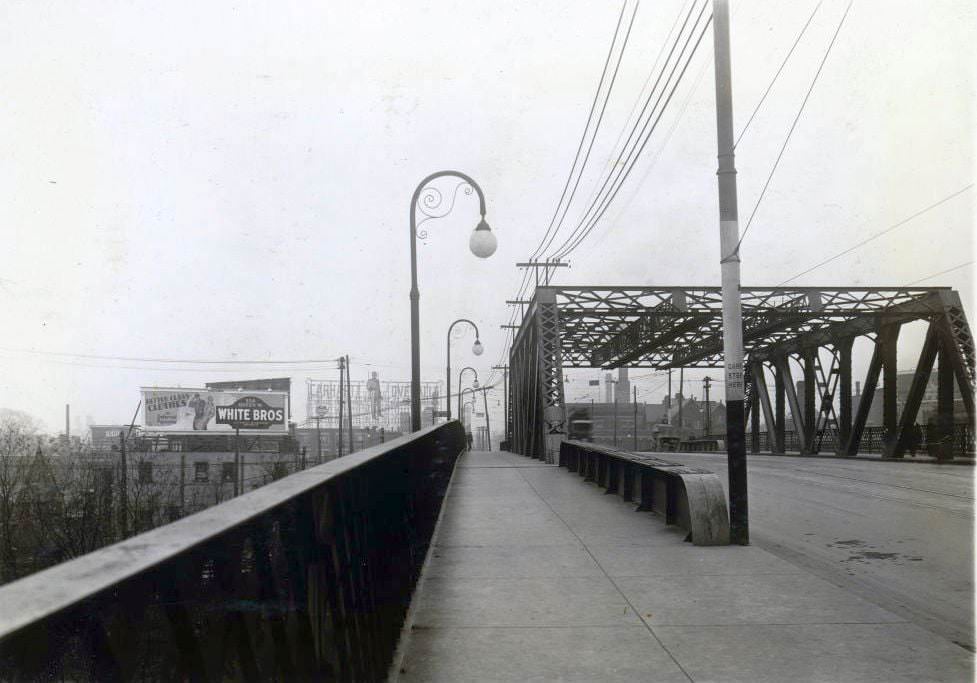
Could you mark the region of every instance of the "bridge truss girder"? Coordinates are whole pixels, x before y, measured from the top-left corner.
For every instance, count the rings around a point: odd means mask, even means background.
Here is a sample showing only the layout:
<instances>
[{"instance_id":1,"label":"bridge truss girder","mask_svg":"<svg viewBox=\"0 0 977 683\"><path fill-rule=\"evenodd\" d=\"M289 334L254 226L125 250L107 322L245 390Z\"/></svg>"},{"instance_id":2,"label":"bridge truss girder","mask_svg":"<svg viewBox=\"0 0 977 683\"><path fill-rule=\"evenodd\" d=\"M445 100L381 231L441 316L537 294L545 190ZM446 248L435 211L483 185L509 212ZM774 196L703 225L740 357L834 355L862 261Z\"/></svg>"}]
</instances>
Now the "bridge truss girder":
<instances>
[{"instance_id":1,"label":"bridge truss girder","mask_svg":"<svg viewBox=\"0 0 977 683\"><path fill-rule=\"evenodd\" d=\"M787 405L803 453L816 453L829 442L839 454L856 455L880 374L883 378L883 412L886 431L885 454L895 458L904 454L934 360L939 357L939 432L944 440L951 429L954 379L970 420L974 420L975 351L973 338L957 292L945 287L765 288L744 287L742 291L745 354L748 373L746 408L755 452L759 446L759 418L762 409L773 452L783 452ZM512 380L510 387L515 451L541 458L553 452L564 431L562 368L600 367L701 368L722 367L721 291L719 287L538 287L517 334L511 350ZM900 326L916 320L928 321L929 330L904 410L899 413L896 397L896 348ZM871 338L876 345L859 406L851 406L851 346L857 337ZM797 396L790 362L798 363L806 381L803 396ZM764 366L774 372L773 402L761 371ZM830 352L829 365L822 363L822 350Z\"/></svg>"},{"instance_id":2,"label":"bridge truss girder","mask_svg":"<svg viewBox=\"0 0 977 683\"><path fill-rule=\"evenodd\" d=\"M513 342L510 353L510 391L512 450L541 459L558 464L559 443L565 433L565 406L563 388L561 345L561 330L559 310L552 288L539 288Z\"/></svg>"}]
</instances>

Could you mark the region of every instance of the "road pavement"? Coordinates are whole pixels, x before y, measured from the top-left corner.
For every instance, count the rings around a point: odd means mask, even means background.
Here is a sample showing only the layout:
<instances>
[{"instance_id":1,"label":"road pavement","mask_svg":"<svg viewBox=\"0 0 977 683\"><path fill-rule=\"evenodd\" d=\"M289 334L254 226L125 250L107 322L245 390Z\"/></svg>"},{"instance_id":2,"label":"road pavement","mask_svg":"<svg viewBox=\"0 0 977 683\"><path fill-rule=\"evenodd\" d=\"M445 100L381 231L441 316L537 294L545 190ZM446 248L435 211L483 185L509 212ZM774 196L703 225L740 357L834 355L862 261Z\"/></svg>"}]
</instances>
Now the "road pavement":
<instances>
[{"instance_id":1,"label":"road pavement","mask_svg":"<svg viewBox=\"0 0 977 683\"><path fill-rule=\"evenodd\" d=\"M974 468L969 466L771 456L749 456L750 541L764 549L972 651L974 647ZM726 485L726 454L666 453L661 458L718 472Z\"/></svg>"}]
</instances>

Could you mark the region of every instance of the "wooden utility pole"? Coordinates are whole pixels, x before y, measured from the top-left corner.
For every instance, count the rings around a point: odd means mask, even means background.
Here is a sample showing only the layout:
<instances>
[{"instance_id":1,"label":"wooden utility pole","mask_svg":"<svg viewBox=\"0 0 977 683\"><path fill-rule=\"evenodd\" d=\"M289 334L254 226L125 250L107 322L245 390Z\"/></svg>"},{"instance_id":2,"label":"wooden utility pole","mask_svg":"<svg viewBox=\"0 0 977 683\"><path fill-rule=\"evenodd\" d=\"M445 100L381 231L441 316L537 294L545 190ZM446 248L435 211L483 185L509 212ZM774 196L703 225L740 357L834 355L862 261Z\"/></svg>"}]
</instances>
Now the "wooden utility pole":
<instances>
[{"instance_id":1,"label":"wooden utility pole","mask_svg":"<svg viewBox=\"0 0 977 683\"><path fill-rule=\"evenodd\" d=\"M483 398L483 406L485 413L486 446L484 450L491 451L490 423L489 414L487 403L487 387L482 388Z\"/></svg>"},{"instance_id":2,"label":"wooden utility pole","mask_svg":"<svg viewBox=\"0 0 977 683\"><path fill-rule=\"evenodd\" d=\"M344 401L343 390L344 388L345 358L340 356L339 361L339 405L337 441L337 458L343 457L343 430L344 408Z\"/></svg>"},{"instance_id":3,"label":"wooden utility pole","mask_svg":"<svg viewBox=\"0 0 977 683\"><path fill-rule=\"evenodd\" d=\"M678 426L680 429L684 426L683 421L684 388L684 368L680 368L680 378L679 382L680 388L678 396L679 397L678 404L678 412L677 416L678 422Z\"/></svg>"},{"instance_id":4,"label":"wooden utility pole","mask_svg":"<svg viewBox=\"0 0 977 683\"><path fill-rule=\"evenodd\" d=\"M633 386L633 423L633 448L636 452L638 448L638 422L637 417L638 413L637 408L637 399L636 386Z\"/></svg>"},{"instance_id":5,"label":"wooden utility pole","mask_svg":"<svg viewBox=\"0 0 977 683\"><path fill-rule=\"evenodd\" d=\"M352 454L354 450L353 413L351 398L350 364L348 354L345 358L347 403L348 410L347 414L349 437L349 454Z\"/></svg>"},{"instance_id":6,"label":"wooden utility pole","mask_svg":"<svg viewBox=\"0 0 977 683\"><path fill-rule=\"evenodd\" d=\"M120 503L120 534L122 539L127 538L129 534L128 515L128 475L126 444L125 434L120 431L120 493L119 497Z\"/></svg>"},{"instance_id":7,"label":"wooden utility pole","mask_svg":"<svg viewBox=\"0 0 977 683\"><path fill-rule=\"evenodd\" d=\"M729 506L731 543L749 545L749 538L746 453L745 449L744 372L743 327L740 294L740 241L738 216L732 104L729 0L713 0L713 16L718 157L718 182L720 233L720 261L722 285L723 352L725 373Z\"/></svg>"},{"instance_id":8,"label":"wooden utility pole","mask_svg":"<svg viewBox=\"0 0 977 683\"><path fill-rule=\"evenodd\" d=\"M703 378L705 398L705 435L707 436L711 435L711 417L710 394L710 388L712 380L709 376Z\"/></svg>"},{"instance_id":9,"label":"wooden utility pole","mask_svg":"<svg viewBox=\"0 0 977 683\"><path fill-rule=\"evenodd\" d=\"M613 443L614 447L617 447L618 441L617 437L618 427L618 397L616 389L616 381L614 385L613 408L614 413L613 418Z\"/></svg>"},{"instance_id":10,"label":"wooden utility pole","mask_svg":"<svg viewBox=\"0 0 977 683\"><path fill-rule=\"evenodd\" d=\"M670 413L672 392L671 371L671 367L668 370L668 389L666 399L666 410L664 422L666 424L670 424Z\"/></svg>"}]
</instances>

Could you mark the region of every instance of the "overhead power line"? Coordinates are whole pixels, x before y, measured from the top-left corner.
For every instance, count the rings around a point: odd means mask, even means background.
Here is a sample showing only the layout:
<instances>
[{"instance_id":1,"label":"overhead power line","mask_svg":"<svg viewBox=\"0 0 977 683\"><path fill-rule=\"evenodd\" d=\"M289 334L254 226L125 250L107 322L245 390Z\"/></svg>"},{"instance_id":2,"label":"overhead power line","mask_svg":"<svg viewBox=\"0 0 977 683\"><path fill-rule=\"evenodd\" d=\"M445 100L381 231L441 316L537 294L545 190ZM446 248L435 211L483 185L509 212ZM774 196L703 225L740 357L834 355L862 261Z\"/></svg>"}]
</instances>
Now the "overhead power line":
<instances>
[{"instance_id":1,"label":"overhead power line","mask_svg":"<svg viewBox=\"0 0 977 683\"><path fill-rule=\"evenodd\" d=\"M865 245L887 234L960 195L973 187L972 183L950 194L890 226L851 246L837 253L780 283L778 287L791 282Z\"/></svg>"},{"instance_id":2,"label":"overhead power line","mask_svg":"<svg viewBox=\"0 0 977 683\"><path fill-rule=\"evenodd\" d=\"M711 61L704 59L691 86L676 116L668 130L661 144L656 150L643 174L639 180L633 184L633 189L630 195L620 207L615 217L609 220L603 235L594 244L595 248L602 241L635 200L644 184L657 165L661 157L681 122L706 72L707 67L711 66Z\"/></svg>"},{"instance_id":3,"label":"overhead power line","mask_svg":"<svg viewBox=\"0 0 977 683\"><path fill-rule=\"evenodd\" d=\"M829 55L854 1L850 0L841 18L829 43L797 113L789 129L782 145L749 218L742 234L732 252L723 256L724 261L732 257L737 253L751 226L777 169L793 133L802 114Z\"/></svg>"},{"instance_id":4,"label":"overhead power line","mask_svg":"<svg viewBox=\"0 0 977 683\"><path fill-rule=\"evenodd\" d=\"M929 275L909 283L910 286L923 282L930 279L962 268L972 264L976 261L971 260L952 267Z\"/></svg>"},{"instance_id":5,"label":"overhead power line","mask_svg":"<svg viewBox=\"0 0 977 683\"><path fill-rule=\"evenodd\" d=\"M620 153L619 147L624 135L632 125L632 121L640 103L645 99L645 92L655 75L662 57L684 13L684 4L679 10L656 56L650 71L613 146L605 164L607 171L613 169L614 157ZM668 134L639 182L634 184L634 191L618 212L616 218L610 221L612 225L633 201L639 189L645 181L675 129L678 122L682 117L695 90L693 86ZM586 201L588 205L592 204L600 188L595 182L591 194ZM705 63L699 72L700 78L704 71Z\"/></svg>"},{"instance_id":6,"label":"overhead power line","mask_svg":"<svg viewBox=\"0 0 977 683\"><path fill-rule=\"evenodd\" d=\"M529 259L530 261L538 256L540 252L546 248L545 244L556 224L556 218L565 199L579 161L597 106L600 94L603 89L614 50L617 43L626 6L626 1L622 6L597 88L595 92L584 129L581 135L571 168L550 222L544 235ZM602 107L587 153L588 158L604 112ZM613 79L616 79L617 69L620 65L620 56L612 80L604 100L604 107L613 87ZM636 3L627 32L628 36L638 7ZM587 162L586 158L580 166L580 175ZM569 198L567 205L572 202L573 192ZM573 193L577 190L575 183ZM624 43L626 48L627 36ZM620 54L623 56L623 47ZM579 184L579 173L577 181Z\"/></svg>"},{"instance_id":7,"label":"overhead power line","mask_svg":"<svg viewBox=\"0 0 977 683\"><path fill-rule=\"evenodd\" d=\"M595 184L598 188L594 193L579 221L570 234L552 254L561 259L564 252L569 254L568 246L576 241L577 237L585 231L585 226L597 206L602 203L610 191L607 187L613 188L622 175L626 156L629 160L661 100L662 95L674 71L674 65L656 100L655 95L687 27L694 13L697 0L693 0L683 22L671 45L670 49L653 85L649 92L624 144L610 168ZM707 5L703 3L696 21L698 22ZM654 99L654 103L649 114L648 108ZM681 53L675 64L681 60Z\"/></svg>"},{"instance_id":8,"label":"overhead power line","mask_svg":"<svg viewBox=\"0 0 977 683\"><path fill-rule=\"evenodd\" d=\"M558 225L556 220L574 177L577 166L590 129L600 96L605 84L611 60L614 54L627 4L626 0L622 6L598 85L593 98L586 124L581 136L570 171L548 227L539 243L528 260L533 261L545 247L548 238L552 241L551 235L555 237L563 218ZM588 158L599 128L600 124L620 63L640 1L636 4L630 20L624 42L612 78L611 84L606 93L597 124L594 128L587 154ZM530 281L528 268L524 273L514 300L522 300ZM501 352L498 365L504 359L513 338L512 330L508 330L507 341ZM569 207L586 163L586 158L583 163L566 206ZM518 309L513 309L507 323L511 326L520 313ZM496 373L494 368L490 378L495 379ZM556 225L556 232L552 231Z\"/></svg>"},{"instance_id":9,"label":"overhead power line","mask_svg":"<svg viewBox=\"0 0 977 683\"><path fill-rule=\"evenodd\" d=\"M23 353L35 355L108 361L158 363L175 364L211 365L310 365L337 362L339 358L294 360L228 360L160 358L129 357L34 350L35 349L20 349L0 348L0 352L15 353Z\"/></svg>"},{"instance_id":10,"label":"overhead power line","mask_svg":"<svg viewBox=\"0 0 977 683\"><path fill-rule=\"evenodd\" d=\"M733 148L735 149L749 128L759 110L772 89L775 83L810 25L823 1L819 0L813 9L811 13L777 71L770 82L734 143Z\"/></svg>"},{"instance_id":11,"label":"overhead power line","mask_svg":"<svg viewBox=\"0 0 977 683\"><path fill-rule=\"evenodd\" d=\"M611 81L602 104L600 114L589 143L586 155L579 171L569 198L563 208L561 216L556 228L546 244L541 248L542 252L549 248L562 226L583 175L584 169L590 157L600 125L603 120L607 105L615 83L635 18L638 7L636 3L624 40L622 48L618 55Z\"/></svg>"},{"instance_id":12,"label":"overhead power line","mask_svg":"<svg viewBox=\"0 0 977 683\"><path fill-rule=\"evenodd\" d=\"M709 1L703 3L676 61L666 79L656 100L654 97L662 77L665 73L690 19L695 11L698 0L692 0L686 19L674 41L668 56L638 118L618 158L597 194L604 194L598 207L598 200L592 201L589 209L584 214L584 218L597 207L596 221L600 219L630 173L637 158L646 145L680 82L711 20L711 13L703 27L676 80L671 81L686 51ZM593 229L593 224L588 224L582 219L561 247L569 246L568 241L574 238L569 254ZM656 118L655 113L670 82L672 89ZM524 273L522 285L516 299L521 299L526 285L528 273ZM513 331L509 330L509 340L500 358L500 362L505 355L514 336ZM514 309L509 318L510 326L520 313ZM655 102L650 114L646 117L647 108L654 98ZM607 191L603 192L612 178L614 182ZM637 129L643 119L644 123L639 134ZM616 177L613 173L614 168L618 170ZM654 118L654 122L649 131L649 126ZM496 376L493 369L492 378ZM621 172L622 160L624 168ZM626 153L630 146L630 153Z\"/></svg>"},{"instance_id":13,"label":"overhead power line","mask_svg":"<svg viewBox=\"0 0 977 683\"><path fill-rule=\"evenodd\" d=\"M613 159L625 134L630 128L639 106L644 99L645 93L657 70L662 57L683 14L681 6L665 38L662 42L651 68L629 112L628 116L617 137L605 162L605 168L609 168L613 163ZM595 183L594 191L587 201L588 203L593 200L593 195L596 194L597 188Z\"/></svg>"},{"instance_id":14,"label":"overhead power line","mask_svg":"<svg viewBox=\"0 0 977 683\"><path fill-rule=\"evenodd\" d=\"M712 20L711 13L704 23L690 51L686 55L686 50L693 39L696 23L688 36L671 71L666 79L663 88L667 87L683 58L684 62L667 96L661 104L664 88L644 124L627 157L619 168L616 176L609 186L610 175L604 184L607 188L595 211L592 205L585 214L574 234L559 249L553 256L561 259L569 255L588 237L609 207L626 181L655 130L675 93L702 39ZM701 10L696 22L701 19L703 15Z\"/></svg>"}]
</instances>

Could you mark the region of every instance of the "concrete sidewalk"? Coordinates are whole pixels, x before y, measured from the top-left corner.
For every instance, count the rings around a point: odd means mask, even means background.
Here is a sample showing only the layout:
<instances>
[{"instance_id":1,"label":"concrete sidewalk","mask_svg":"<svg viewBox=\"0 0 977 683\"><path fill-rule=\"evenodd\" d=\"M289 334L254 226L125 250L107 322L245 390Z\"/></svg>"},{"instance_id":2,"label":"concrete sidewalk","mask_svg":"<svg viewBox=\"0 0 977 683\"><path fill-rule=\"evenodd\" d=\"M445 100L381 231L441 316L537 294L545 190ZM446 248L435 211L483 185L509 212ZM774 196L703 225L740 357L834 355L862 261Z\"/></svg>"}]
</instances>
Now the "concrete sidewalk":
<instances>
[{"instance_id":1,"label":"concrete sidewalk","mask_svg":"<svg viewBox=\"0 0 977 683\"><path fill-rule=\"evenodd\" d=\"M403 681L554 680L603 681L970 681L973 675L973 656L963 649L756 547L694 547L662 522L560 468L508 453L472 452L459 461L430 560L413 601L413 625L407 637L400 676Z\"/></svg>"}]
</instances>

